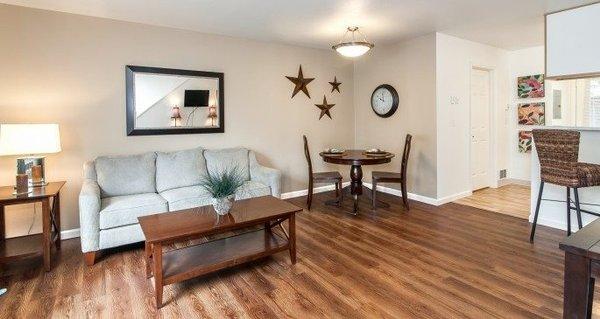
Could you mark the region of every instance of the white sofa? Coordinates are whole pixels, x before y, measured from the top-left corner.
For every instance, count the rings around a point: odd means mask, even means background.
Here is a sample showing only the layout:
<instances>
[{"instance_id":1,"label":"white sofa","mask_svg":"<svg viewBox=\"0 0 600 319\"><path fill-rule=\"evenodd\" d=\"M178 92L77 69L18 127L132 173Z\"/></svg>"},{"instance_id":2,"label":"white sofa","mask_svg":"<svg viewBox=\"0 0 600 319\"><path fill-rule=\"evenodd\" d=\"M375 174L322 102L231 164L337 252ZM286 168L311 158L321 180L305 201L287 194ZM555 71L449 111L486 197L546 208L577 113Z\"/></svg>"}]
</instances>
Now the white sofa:
<instances>
[{"instance_id":1,"label":"white sofa","mask_svg":"<svg viewBox=\"0 0 600 319\"><path fill-rule=\"evenodd\" d=\"M109 157L99 157L84 164L84 180L79 197L79 208L82 251L89 266L94 263L97 252L103 249L144 241L144 237L138 222L138 217L147 215L191 208L211 204L211 196L199 184L207 173L215 173L236 166L247 180L236 194L236 200L267 195L280 196L280 187L281 173L277 170L259 165L253 152L243 148L238 148L215 150L205 150L201 148L186 150L166 153L162 152L153 152L137 155Z\"/></svg>"}]
</instances>

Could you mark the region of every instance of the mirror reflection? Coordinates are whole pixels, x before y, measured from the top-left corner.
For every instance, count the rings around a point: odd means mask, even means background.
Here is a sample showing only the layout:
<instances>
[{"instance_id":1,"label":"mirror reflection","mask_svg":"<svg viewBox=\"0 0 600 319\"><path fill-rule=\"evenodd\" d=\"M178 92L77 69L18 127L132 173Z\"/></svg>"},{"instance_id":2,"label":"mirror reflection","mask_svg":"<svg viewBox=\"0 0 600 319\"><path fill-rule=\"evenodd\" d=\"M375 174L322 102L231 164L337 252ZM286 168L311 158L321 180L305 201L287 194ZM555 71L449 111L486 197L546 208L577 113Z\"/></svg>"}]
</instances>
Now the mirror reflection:
<instances>
[{"instance_id":1,"label":"mirror reflection","mask_svg":"<svg viewBox=\"0 0 600 319\"><path fill-rule=\"evenodd\" d=\"M136 128L168 128L185 127L189 128L196 127L219 127L218 119L219 115L218 104L219 84L218 79L211 78L142 73L136 73L134 77L135 89L135 122Z\"/></svg>"},{"instance_id":2,"label":"mirror reflection","mask_svg":"<svg viewBox=\"0 0 600 319\"><path fill-rule=\"evenodd\" d=\"M580 79L555 81L547 80L546 83L547 87L546 110L546 125L551 126L582 127L596 128L600 127L600 78L589 78L587 79Z\"/></svg>"}]
</instances>

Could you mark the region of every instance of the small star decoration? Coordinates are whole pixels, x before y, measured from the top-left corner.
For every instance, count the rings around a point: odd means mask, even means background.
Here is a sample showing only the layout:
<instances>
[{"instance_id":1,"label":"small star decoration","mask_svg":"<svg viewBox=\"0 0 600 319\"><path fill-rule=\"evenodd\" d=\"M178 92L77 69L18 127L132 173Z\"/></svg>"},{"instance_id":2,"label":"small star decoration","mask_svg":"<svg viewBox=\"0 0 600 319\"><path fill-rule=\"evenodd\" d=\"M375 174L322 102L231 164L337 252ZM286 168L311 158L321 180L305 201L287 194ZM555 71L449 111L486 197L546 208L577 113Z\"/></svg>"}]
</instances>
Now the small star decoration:
<instances>
[{"instance_id":1,"label":"small star decoration","mask_svg":"<svg viewBox=\"0 0 600 319\"><path fill-rule=\"evenodd\" d=\"M319 118L319 120L325 115L329 116L330 118L331 120L332 118L330 111L330 109L336 104L328 104L326 99L325 95L324 95L322 104L315 104L321 111Z\"/></svg>"},{"instance_id":2,"label":"small star decoration","mask_svg":"<svg viewBox=\"0 0 600 319\"><path fill-rule=\"evenodd\" d=\"M331 92L333 93L334 90L337 90L339 94L340 92L339 86L343 83L337 81L337 77L334 77L334 81L332 82L328 82L331 86L332 84L332 88Z\"/></svg>"},{"instance_id":3,"label":"small star decoration","mask_svg":"<svg viewBox=\"0 0 600 319\"><path fill-rule=\"evenodd\" d=\"M310 95L308 91L307 86L310 82L314 80L314 78L304 78L301 65L300 64L298 75L297 77L286 76L287 80L288 79L295 84L294 90L293 91L292 98L300 91L304 92L310 99Z\"/></svg>"}]
</instances>

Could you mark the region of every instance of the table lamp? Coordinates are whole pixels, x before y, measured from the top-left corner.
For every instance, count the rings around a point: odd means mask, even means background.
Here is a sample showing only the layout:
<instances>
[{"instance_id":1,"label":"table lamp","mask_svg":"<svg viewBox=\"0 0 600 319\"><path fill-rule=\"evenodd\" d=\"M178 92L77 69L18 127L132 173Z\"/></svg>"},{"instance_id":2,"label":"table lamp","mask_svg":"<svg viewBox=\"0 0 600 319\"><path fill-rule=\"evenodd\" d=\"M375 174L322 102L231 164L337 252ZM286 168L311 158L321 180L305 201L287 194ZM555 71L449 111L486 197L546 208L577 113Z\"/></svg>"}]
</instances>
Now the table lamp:
<instances>
[{"instance_id":1,"label":"table lamp","mask_svg":"<svg viewBox=\"0 0 600 319\"><path fill-rule=\"evenodd\" d=\"M177 120L181 120L182 117L181 114L179 106L176 105L172 107L171 111L171 115L170 117L172 121L171 124L171 126L177 127Z\"/></svg>"},{"instance_id":2,"label":"table lamp","mask_svg":"<svg viewBox=\"0 0 600 319\"><path fill-rule=\"evenodd\" d=\"M33 156L35 155L61 152L59 128L57 124L0 124L0 156L21 155L25 156L17 159L17 175L22 174L27 174L29 187L36 187L48 185L45 179L45 156Z\"/></svg>"},{"instance_id":3,"label":"table lamp","mask_svg":"<svg viewBox=\"0 0 600 319\"><path fill-rule=\"evenodd\" d=\"M215 126L214 121L217 117L217 113L216 106L212 105L208 107L208 114L207 119L208 117L211 121L211 126Z\"/></svg>"}]
</instances>

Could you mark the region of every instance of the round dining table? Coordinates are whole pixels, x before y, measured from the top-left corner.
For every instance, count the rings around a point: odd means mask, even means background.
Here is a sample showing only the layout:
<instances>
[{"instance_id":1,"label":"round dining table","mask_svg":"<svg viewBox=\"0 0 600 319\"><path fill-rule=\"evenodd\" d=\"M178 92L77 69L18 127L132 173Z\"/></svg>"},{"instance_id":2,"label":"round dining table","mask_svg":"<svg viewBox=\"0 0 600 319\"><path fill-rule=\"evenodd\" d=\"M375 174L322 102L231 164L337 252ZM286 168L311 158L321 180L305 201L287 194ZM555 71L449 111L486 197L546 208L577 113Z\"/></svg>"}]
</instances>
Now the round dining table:
<instances>
[{"instance_id":1,"label":"round dining table","mask_svg":"<svg viewBox=\"0 0 600 319\"><path fill-rule=\"evenodd\" d=\"M395 155L392 153L379 154L375 155L367 154L365 150L347 150L344 152L339 154L322 152L319 154L325 162L330 163L344 165L351 165L350 174L351 181L350 188L350 194L352 195L354 203L352 215L358 215L358 196L362 195L362 165L375 165L389 163Z\"/></svg>"}]
</instances>

